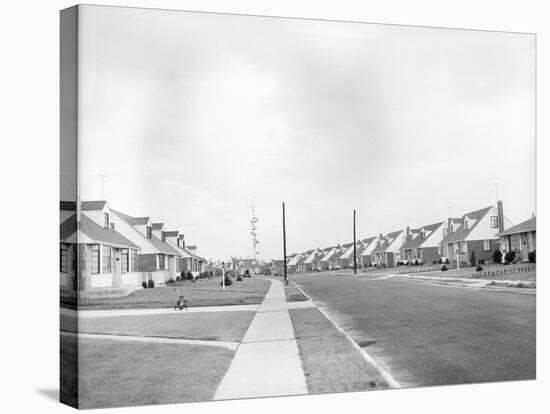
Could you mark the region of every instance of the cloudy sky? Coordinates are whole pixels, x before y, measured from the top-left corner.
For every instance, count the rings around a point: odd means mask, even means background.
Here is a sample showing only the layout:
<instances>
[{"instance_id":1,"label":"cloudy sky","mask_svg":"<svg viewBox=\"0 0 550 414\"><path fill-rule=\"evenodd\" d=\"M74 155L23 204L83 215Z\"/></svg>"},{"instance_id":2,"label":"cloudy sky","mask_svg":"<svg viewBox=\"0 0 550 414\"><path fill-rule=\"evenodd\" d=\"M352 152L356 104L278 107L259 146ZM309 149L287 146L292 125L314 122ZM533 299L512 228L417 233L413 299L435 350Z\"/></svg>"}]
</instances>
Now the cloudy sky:
<instances>
[{"instance_id":1,"label":"cloudy sky","mask_svg":"<svg viewBox=\"0 0 550 414\"><path fill-rule=\"evenodd\" d=\"M100 174L106 174L103 197L116 209L138 216L146 215L184 233L189 244L198 244L200 254L209 258L252 255L249 222L253 204L259 219L260 250L262 259L281 258L281 201L287 204L287 241L289 253L351 241L352 211L358 209L358 237L435 222L495 203L495 185L504 204L505 213L515 224L529 217L535 208L534 39L533 35L179 12L122 8L83 6L80 23L80 91L79 158L81 199L86 200L102 198Z\"/></svg>"}]
</instances>

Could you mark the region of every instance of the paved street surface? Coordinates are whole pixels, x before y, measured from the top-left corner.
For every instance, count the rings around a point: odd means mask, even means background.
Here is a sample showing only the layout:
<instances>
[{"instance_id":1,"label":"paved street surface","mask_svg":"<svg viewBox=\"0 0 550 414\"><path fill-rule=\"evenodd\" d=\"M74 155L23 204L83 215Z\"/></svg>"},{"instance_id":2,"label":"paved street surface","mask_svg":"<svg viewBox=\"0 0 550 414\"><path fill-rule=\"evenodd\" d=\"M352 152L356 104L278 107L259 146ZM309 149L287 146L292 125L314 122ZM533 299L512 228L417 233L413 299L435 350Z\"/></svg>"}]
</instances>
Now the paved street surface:
<instances>
[{"instance_id":1,"label":"paved street surface","mask_svg":"<svg viewBox=\"0 0 550 414\"><path fill-rule=\"evenodd\" d=\"M295 282L343 328L356 342L404 387L449 384L534 379L536 374L535 295L529 294L433 285L425 282L413 282L391 279L380 279L318 273L309 275L292 275L291 280Z\"/></svg>"},{"instance_id":2,"label":"paved street surface","mask_svg":"<svg viewBox=\"0 0 550 414\"><path fill-rule=\"evenodd\" d=\"M281 282L273 279L272 284L249 327L242 342L238 347L234 358L215 395L215 400L308 394L306 382L292 325L285 296L284 288Z\"/></svg>"}]
</instances>

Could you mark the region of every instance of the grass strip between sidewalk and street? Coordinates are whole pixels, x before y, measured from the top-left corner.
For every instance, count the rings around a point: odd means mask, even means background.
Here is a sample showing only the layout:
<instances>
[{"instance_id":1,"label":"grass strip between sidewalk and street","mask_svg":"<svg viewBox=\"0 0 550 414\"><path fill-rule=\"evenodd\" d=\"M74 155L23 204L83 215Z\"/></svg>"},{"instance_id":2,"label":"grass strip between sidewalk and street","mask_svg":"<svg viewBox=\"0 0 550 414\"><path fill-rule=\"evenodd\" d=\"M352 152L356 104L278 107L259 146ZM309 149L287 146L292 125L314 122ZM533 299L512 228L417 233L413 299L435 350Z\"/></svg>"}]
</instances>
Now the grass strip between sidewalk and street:
<instances>
[{"instance_id":1,"label":"grass strip between sidewalk and street","mask_svg":"<svg viewBox=\"0 0 550 414\"><path fill-rule=\"evenodd\" d=\"M292 285L286 286L284 288L286 300L288 302L298 302L305 301L309 300L309 298L303 294L304 293L293 284Z\"/></svg>"},{"instance_id":2,"label":"grass strip between sidewalk and street","mask_svg":"<svg viewBox=\"0 0 550 414\"><path fill-rule=\"evenodd\" d=\"M388 384L377 367L367 362L359 350L355 348L345 335L340 332L317 308L295 309L289 311L292 320L308 388L310 394L323 393L358 391L388 388Z\"/></svg>"},{"instance_id":3,"label":"grass strip between sidewalk and street","mask_svg":"<svg viewBox=\"0 0 550 414\"><path fill-rule=\"evenodd\" d=\"M234 352L223 348L188 345L133 342L122 342L98 339L79 339L77 356L77 339L73 337L61 336L61 401L66 402L78 403L80 408L96 408L207 401L212 399L234 356ZM74 370L75 362L78 358L78 371ZM78 402L76 392L78 383Z\"/></svg>"},{"instance_id":4,"label":"grass strip between sidewalk and street","mask_svg":"<svg viewBox=\"0 0 550 414\"><path fill-rule=\"evenodd\" d=\"M173 314L157 315L119 316L92 318L78 318L78 333L85 333L160 337L186 339L237 342L241 341L255 315L253 311L214 312L208 313L187 313L184 311ZM61 315L61 331L76 332L76 317Z\"/></svg>"}]
</instances>

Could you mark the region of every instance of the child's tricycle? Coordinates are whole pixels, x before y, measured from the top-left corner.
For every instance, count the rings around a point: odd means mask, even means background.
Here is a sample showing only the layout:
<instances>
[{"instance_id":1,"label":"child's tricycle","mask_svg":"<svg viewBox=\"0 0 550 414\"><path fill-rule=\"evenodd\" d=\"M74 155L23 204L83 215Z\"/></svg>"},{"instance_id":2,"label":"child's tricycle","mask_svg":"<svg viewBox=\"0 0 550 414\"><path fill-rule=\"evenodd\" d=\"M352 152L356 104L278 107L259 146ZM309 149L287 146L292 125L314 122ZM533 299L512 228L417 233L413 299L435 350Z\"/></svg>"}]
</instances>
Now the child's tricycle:
<instances>
[{"instance_id":1,"label":"child's tricycle","mask_svg":"<svg viewBox=\"0 0 550 414\"><path fill-rule=\"evenodd\" d=\"M187 300L185 300L183 293L184 292L177 289L173 289L177 292L178 292L179 296L178 300L174 308L174 310L175 310L179 309L180 311L184 309L187 310L188 310L187 304Z\"/></svg>"}]
</instances>

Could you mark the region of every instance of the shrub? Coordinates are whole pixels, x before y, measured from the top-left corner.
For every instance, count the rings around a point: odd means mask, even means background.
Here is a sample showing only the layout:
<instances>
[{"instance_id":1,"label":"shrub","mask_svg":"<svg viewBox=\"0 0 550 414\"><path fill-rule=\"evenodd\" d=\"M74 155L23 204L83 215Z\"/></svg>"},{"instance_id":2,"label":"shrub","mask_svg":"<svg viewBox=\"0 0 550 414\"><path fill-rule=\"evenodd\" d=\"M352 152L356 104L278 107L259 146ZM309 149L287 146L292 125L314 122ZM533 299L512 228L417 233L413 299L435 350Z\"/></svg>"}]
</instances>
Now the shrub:
<instances>
[{"instance_id":1,"label":"shrub","mask_svg":"<svg viewBox=\"0 0 550 414\"><path fill-rule=\"evenodd\" d=\"M232 285L233 282L231 278L227 276L225 278L225 286L229 286ZM223 284L223 282L220 282L220 286L224 285Z\"/></svg>"},{"instance_id":2,"label":"shrub","mask_svg":"<svg viewBox=\"0 0 550 414\"><path fill-rule=\"evenodd\" d=\"M472 267L476 266L477 262L476 260L476 256L474 251L472 251L470 257L470 264Z\"/></svg>"},{"instance_id":3,"label":"shrub","mask_svg":"<svg viewBox=\"0 0 550 414\"><path fill-rule=\"evenodd\" d=\"M165 283L169 284L173 283L176 281L172 278L171 278Z\"/></svg>"},{"instance_id":4,"label":"shrub","mask_svg":"<svg viewBox=\"0 0 550 414\"><path fill-rule=\"evenodd\" d=\"M536 250L535 250L528 253L528 258L529 262L534 263L536 263Z\"/></svg>"},{"instance_id":5,"label":"shrub","mask_svg":"<svg viewBox=\"0 0 550 414\"><path fill-rule=\"evenodd\" d=\"M494 263L502 263L502 252L499 250L495 250L492 257Z\"/></svg>"},{"instance_id":6,"label":"shrub","mask_svg":"<svg viewBox=\"0 0 550 414\"><path fill-rule=\"evenodd\" d=\"M148 287L147 282L143 281L142 284L142 288L147 288Z\"/></svg>"},{"instance_id":7,"label":"shrub","mask_svg":"<svg viewBox=\"0 0 550 414\"><path fill-rule=\"evenodd\" d=\"M504 258L504 259L506 263L510 263L514 262L516 255L517 254L513 251L508 251L510 252L507 252Z\"/></svg>"},{"instance_id":8,"label":"shrub","mask_svg":"<svg viewBox=\"0 0 550 414\"><path fill-rule=\"evenodd\" d=\"M437 264L437 262L438 261L434 260L432 262L433 265ZM441 259L440 258L440 260L441 260Z\"/></svg>"},{"instance_id":9,"label":"shrub","mask_svg":"<svg viewBox=\"0 0 550 414\"><path fill-rule=\"evenodd\" d=\"M441 267L441 271L447 271L448 269L447 265L442 265Z\"/></svg>"},{"instance_id":10,"label":"shrub","mask_svg":"<svg viewBox=\"0 0 550 414\"><path fill-rule=\"evenodd\" d=\"M238 281L243 281L243 277L240 275L238 275L236 279Z\"/></svg>"},{"instance_id":11,"label":"shrub","mask_svg":"<svg viewBox=\"0 0 550 414\"><path fill-rule=\"evenodd\" d=\"M407 264L407 266L412 266L412 262L408 261Z\"/></svg>"},{"instance_id":12,"label":"shrub","mask_svg":"<svg viewBox=\"0 0 550 414\"><path fill-rule=\"evenodd\" d=\"M516 287L519 288L523 288L526 286L522 283L524 282L520 282L516 284Z\"/></svg>"},{"instance_id":13,"label":"shrub","mask_svg":"<svg viewBox=\"0 0 550 414\"><path fill-rule=\"evenodd\" d=\"M441 264L442 264L442 258L439 258L438 263Z\"/></svg>"},{"instance_id":14,"label":"shrub","mask_svg":"<svg viewBox=\"0 0 550 414\"><path fill-rule=\"evenodd\" d=\"M186 275L186 279L189 280L194 280L193 274L192 274L190 270L189 270Z\"/></svg>"},{"instance_id":15,"label":"shrub","mask_svg":"<svg viewBox=\"0 0 550 414\"><path fill-rule=\"evenodd\" d=\"M415 259L414 264L416 266L418 266L420 264L418 260L419 259Z\"/></svg>"},{"instance_id":16,"label":"shrub","mask_svg":"<svg viewBox=\"0 0 550 414\"><path fill-rule=\"evenodd\" d=\"M479 272L483 270L483 267L479 265L476 267L476 271Z\"/></svg>"},{"instance_id":17,"label":"shrub","mask_svg":"<svg viewBox=\"0 0 550 414\"><path fill-rule=\"evenodd\" d=\"M176 277L176 282L177 282L181 281L181 277L179 276Z\"/></svg>"},{"instance_id":18,"label":"shrub","mask_svg":"<svg viewBox=\"0 0 550 414\"><path fill-rule=\"evenodd\" d=\"M149 281L148 279L148 288L154 288L155 284L154 280L150 279Z\"/></svg>"},{"instance_id":19,"label":"shrub","mask_svg":"<svg viewBox=\"0 0 550 414\"><path fill-rule=\"evenodd\" d=\"M447 264L447 266L450 262L448 258L445 260L445 264Z\"/></svg>"}]
</instances>

